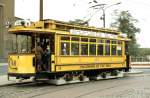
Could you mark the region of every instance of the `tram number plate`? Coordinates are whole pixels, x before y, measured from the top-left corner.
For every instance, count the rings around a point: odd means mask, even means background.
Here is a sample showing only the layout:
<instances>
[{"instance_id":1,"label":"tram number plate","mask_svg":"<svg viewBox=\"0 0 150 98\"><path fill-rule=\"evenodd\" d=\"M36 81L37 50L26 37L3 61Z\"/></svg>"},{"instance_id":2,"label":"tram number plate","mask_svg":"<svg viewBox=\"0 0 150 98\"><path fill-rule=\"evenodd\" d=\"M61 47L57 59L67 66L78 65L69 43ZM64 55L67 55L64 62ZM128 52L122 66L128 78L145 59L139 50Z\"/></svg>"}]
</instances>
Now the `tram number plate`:
<instances>
[{"instance_id":1,"label":"tram number plate","mask_svg":"<svg viewBox=\"0 0 150 98\"><path fill-rule=\"evenodd\" d=\"M80 68L83 69L89 69L102 68L108 68L109 67L110 69L111 65L112 64L98 64L96 65L81 65Z\"/></svg>"}]
</instances>

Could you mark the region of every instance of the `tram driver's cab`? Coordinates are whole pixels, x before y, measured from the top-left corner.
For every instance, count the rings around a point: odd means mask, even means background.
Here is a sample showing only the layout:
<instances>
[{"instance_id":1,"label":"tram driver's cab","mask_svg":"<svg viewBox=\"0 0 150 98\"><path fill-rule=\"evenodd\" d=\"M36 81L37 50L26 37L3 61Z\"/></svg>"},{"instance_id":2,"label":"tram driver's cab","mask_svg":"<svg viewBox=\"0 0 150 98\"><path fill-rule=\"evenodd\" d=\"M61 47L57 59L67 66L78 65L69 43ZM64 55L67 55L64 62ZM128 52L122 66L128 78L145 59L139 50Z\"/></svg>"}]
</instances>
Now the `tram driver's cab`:
<instances>
[{"instance_id":1,"label":"tram driver's cab","mask_svg":"<svg viewBox=\"0 0 150 98\"><path fill-rule=\"evenodd\" d=\"M15 40L11 43L13 43L13 47L12 48L13 52L9 54L8 60L9 64L8 69L8 76L13 76L19 78L29 78L36 75L36 73L45 71L47 72L51 72L51 55L54 54L54 34L50 33L47 34L40 32L37 33L37 30L36 32L26 31L28 32L24 31L26 32L14 32L14 38ZM41 47L41 54L37 53L39 52L38 48ZM38 61L39 57L38 59L39 54L41 56L40 61L40 62Z\"/></svg>"}]
</instances>

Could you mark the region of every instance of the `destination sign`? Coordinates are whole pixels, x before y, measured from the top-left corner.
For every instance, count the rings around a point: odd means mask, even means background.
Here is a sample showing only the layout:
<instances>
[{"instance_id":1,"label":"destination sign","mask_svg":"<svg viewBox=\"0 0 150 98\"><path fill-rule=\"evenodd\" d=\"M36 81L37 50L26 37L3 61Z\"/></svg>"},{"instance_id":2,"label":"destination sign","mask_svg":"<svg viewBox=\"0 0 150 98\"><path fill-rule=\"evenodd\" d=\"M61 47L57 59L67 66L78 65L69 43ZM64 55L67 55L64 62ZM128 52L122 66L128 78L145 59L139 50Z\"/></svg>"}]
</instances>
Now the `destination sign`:
<instances>
[{"instance_id":1,"label":"destination sign","mask_svg":"<svg viewBox=\"0 0 150 98\"><path fill-rule=\"evenodd\" d=\"M78 35L91 36L97 37L108 38L117 38L119 36L115 34L110 34L102 32L98 32L88 31L79 30L71 29L70 32L72 34Z\"/></svg>"}]
</instances>

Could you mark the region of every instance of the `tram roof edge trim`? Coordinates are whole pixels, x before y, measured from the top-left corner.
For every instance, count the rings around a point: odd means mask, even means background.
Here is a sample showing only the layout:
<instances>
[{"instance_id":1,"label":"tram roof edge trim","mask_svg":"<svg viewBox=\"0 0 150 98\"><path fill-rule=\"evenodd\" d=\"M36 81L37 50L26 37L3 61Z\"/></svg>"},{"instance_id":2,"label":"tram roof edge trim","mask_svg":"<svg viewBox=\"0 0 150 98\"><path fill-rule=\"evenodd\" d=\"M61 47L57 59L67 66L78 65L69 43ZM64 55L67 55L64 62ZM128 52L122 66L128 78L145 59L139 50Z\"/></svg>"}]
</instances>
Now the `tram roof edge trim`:
<instances>
[{"instance_id":1,"label":"tram roof edge trim","mask_svg":"<svg viewBox=\"0 0 150 98\"><path fill-rule=\"evenodd\" d=\"M9 33L18 34L22 32L26 33L25 34L29 33L28 34L32 32L33 33L54 33L65 34L69 34L71 33L70 30L80 30L84 32L84 31L87 32L89 31L90 32L96 33L94 32L101 33L106 33L118 35L123 33L117 30L110 29L104 28L97 28L95 27L82 25L78 24L74 24L67 22L60 21L48 19L49 20L44 20L32 23L31 25L27 25L27 26L20 24L22 25L16 25L13 27L9 29Z\"/></svg>"},{"instance_id":2,"label":"tram roof edge trim","mask_svg":"<svg viewBox=\"0 0 150 98\"><path fill-rule=\"evenodd\" d=\"M128 38L127 38L120 38L117 40L127 41L128 42L132 40Z\"/></svg>"},{"instance_id":3,"label":"tram roof edge trim","mask_svg":"<svg viewBox=\"0 0 150 98\"><path fill-rule=\"evenodd\" d=\"M31 33L29 32L33 33L31 32L38 33L44 33L42 32L47 33L51 33L51 32L55 33L55 30L41 29L34 28L26 27L27 28L23 27L19 26L20 27L15 28L17 27L9 29L8 32L11 33L17 34L18 33L22 32Z\"/></svg>"},{"instance_id":4,"label":"tram roof edge trim","mask_svg":"<svg viewBox=\"0 0 150 98\"><path fill-rule=\"evenodd\" d=\"M50 19L46 19L42 21L45 23L49 23L61 26L71 27L75 29L81 29L90 30L88 31L92 30L100 32L100 31L108 33L120 34L121 32L117 30L110 29L106 28L99 28L92 26L88 26L79 24L75 24L67 22L61 21Z\"/></svg>"}]
</instances>

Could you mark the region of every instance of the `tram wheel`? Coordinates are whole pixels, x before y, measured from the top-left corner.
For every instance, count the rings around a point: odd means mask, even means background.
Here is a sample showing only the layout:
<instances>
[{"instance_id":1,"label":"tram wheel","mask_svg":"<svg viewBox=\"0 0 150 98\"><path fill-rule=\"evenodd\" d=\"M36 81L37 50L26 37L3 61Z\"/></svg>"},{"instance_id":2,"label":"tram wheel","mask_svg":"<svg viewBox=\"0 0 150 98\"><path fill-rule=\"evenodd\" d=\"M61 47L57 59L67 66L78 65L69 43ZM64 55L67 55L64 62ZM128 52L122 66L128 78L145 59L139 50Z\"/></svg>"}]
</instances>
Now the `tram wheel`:
<instances>
[{"instance_id":1,"label":"tram wheel","mask_svg":"<svg viewBox=\"0 0 150 98\"><path fill-rule=\"evenodd\" d=\"M106 78L106 72L102 72L101 75L102 78Z\"/></svg>"}]
</instances>

